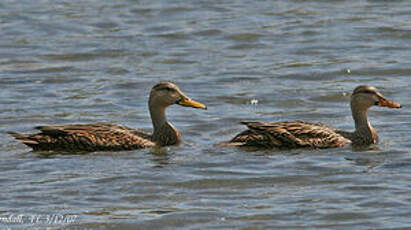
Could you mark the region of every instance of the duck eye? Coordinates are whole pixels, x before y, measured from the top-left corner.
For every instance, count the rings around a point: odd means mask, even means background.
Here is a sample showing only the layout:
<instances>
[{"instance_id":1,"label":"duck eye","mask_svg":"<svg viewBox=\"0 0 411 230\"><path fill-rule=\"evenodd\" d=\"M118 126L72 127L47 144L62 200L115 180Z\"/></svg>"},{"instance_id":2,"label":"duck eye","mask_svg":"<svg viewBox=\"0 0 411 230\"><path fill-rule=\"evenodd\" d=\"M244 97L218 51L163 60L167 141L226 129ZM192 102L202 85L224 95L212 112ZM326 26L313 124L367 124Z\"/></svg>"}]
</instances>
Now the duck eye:
<instances>
[{"instance_id":1,"label":"duck eye","mask_svg":"<svg viewBox=\"0 0 411 230\"><path fill-rule=\"evenodd\" d=\"M362 92L362 93L369 94L375 94L375 92L370 90L365 90L363 91Z\"/></svg>"},{"instance_id":2,"label":"duck eye","mask_svg":"<svg viewBox=\"0 0 411 230\"><path fill-rule=\"evenodd\" d=\"M169 87L165 87L164 89L170 92L173 92L174 90L174 89Z\"/></svg>"}]
</instances>

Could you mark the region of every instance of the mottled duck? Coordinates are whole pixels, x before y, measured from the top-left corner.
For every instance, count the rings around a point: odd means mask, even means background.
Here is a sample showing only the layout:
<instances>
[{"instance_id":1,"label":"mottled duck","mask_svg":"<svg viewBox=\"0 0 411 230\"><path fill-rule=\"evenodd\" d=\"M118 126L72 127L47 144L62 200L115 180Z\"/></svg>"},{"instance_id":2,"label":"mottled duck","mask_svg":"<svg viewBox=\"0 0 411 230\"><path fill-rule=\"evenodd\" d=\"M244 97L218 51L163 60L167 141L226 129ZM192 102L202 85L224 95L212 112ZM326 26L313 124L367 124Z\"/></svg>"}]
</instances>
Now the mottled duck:
<instances>
[{"instance_id":1,"label":"mottled duck","mask_svg":"<svg viewBox=\"0 0 411 230\"><path fill-rule=\"evenodd\" d=\"M24 134L9 132L9 134L33 149L42 151L46 150L55 150L68 152L85 151L89 152L94 151L111 151L130 150L150 147L176 145L180 143L181 139L180 133L172 124L167 121L166 114L166 108L171 105L176 104L189 107L206 109L206 106L187 97L175 84L168 82L160 82L151 89L148 104L153 126L153 133L150 134L140 130L131 128L124 126L108 123L73 124L67 125L40 126L35 128L41 131L35 134Z\"/></svg>"},{"instance_id":2,"label":"mottled duck","mask_svg":"<svg viewBox=\"0 0 411 230\"><path fill-rule=\"evenodd\" d=\"M384 107L397 108L401 108L401 105L388 100L374 87L366 85L360 85L354 89L351 98L351 106L352 116L355 122L355 132L350 132L344 131L327 126L320 123L312 123L300 121L272 122L240 122L248 127L248 129L240 133L231 140L227 142L220 143L219 146L243 146L273 148L329 148L342 147L351 144L354 146L365 146L379 142L376 130L372 127L367 118L367 112L369 108L375 105Z\"/></svg>"}]
</instances>

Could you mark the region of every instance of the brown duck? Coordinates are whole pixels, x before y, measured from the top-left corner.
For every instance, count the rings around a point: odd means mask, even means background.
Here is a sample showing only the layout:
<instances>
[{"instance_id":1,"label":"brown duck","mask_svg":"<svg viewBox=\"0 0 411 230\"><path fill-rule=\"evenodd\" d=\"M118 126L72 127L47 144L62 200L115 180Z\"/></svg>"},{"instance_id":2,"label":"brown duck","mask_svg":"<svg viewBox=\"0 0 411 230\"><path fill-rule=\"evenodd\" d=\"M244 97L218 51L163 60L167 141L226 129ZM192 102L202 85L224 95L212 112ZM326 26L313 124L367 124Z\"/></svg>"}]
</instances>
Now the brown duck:
<instances>
[{"instance_id":1,"label":"brown duck","mask_svg":"<svg viewBox=\"0 0 411 230\"><path fill-rule=\"evenodd\" d=\"M56 150L69 152L80 151L109 151L130 150L150 147L161 146L176 145L180 143L181 139L179 131L170 123L167 121L165 109L169 106L175 104L196 108L206 109L206 106L187 97L175 84L168 82L159 82L151 90L148 104L153 126L153 135L140 130L114 124L106 123L75 124L69 125L43 126L35 127L41 132L36 134L24 134L9 132L9 134L35 150Z\"/></svg>"},{"instance_id":2,"label":"brown duck","mask_svg":"<svg viewBox=\"0 0 411 230\"><path fill-rule=\"evenodd\" d=\"M350 143L354 146L363 146L378 143L378 136L376 130L372 127L367 118L367 112L369 108L375 105L384 107L397 108L401 108L401 105L388 100L374 87L366 85L361 85L355 88L351 97L351 109L353 118L355 122L355 132L350 132L344 131L329 127L319 123L312 123L300 121L278 122L240 122L249 128L242 132L229 141L221 143L219 146L243 146L273 148L329 148L342 147Z\"/></svg>"}]
</instances>

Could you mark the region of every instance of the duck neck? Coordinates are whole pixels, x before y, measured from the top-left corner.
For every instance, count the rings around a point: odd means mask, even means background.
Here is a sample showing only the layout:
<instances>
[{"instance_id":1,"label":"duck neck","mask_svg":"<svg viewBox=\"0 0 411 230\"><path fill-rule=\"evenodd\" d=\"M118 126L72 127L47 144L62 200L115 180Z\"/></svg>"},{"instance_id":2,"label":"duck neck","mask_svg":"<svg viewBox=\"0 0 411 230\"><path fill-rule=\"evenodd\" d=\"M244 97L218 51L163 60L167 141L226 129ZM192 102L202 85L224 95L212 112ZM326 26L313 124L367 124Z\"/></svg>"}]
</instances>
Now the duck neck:
<instances>
[{"instance_id":1,"label":"duck neck","mask_svg":"<svg viewBox=\"0 0 411 230\"><path fill-rule=\"evenodd\" d=\"M353 140L354 144L370 144L377 143L378 139L378 136L376 132L368 120L367 115L368 108L359 108L355 103L351 103L352 115L355 122L355 133L354 131L355 140Z\"/></svg>"},{"instance_id":2,"label":"duck neck","mask_svg":"<svg viewBox=\"0 0 411 230\"><path fill-rule=\"evenodd\" d=\"M164 126L167 122L166 113L165 114L165 109L164 107L154 106L149 106L150 114L152 121L153 126L153 130L154 132Z\"/></svg>"},{"instance_id":3,"label":"duck neck","mask_svg":"<svg viewBox=\"0 0 411 230\"><path fill-rule=\"evenodd\" d=\"M164 146L178 144L180 140L180 135L178 131L173 125L168 122L166 116L166 111L165 113L166 107L164 106L157 106L154 104L149 102L149 108L151 119L152 119L153 129L152 141L159 145L160 146Z\"/></svg>"}]
</instances>

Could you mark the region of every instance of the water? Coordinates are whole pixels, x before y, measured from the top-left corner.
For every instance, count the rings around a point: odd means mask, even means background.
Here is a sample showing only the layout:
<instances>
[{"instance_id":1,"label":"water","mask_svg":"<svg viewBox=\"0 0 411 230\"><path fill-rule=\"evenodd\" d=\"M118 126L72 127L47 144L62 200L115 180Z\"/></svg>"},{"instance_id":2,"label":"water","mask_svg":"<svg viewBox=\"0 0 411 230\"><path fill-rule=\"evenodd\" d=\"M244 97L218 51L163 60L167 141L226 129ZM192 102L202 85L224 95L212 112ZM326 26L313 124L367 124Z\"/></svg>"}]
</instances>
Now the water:
<instances>
[{"instance_id":1,"label":"water","mask_svg":"<svg viewBox=\"0 0 411 230\"><path fill-rule=\"evenodd\" d=\"M308 229L403 229L411 227L411 193L410 117L411 3L407 1L102 1L4 1L0 3L0 147L1 161L0 224L2 228L101 229ZM33 132L32 127L38 125L95 122L111 122L151 130L151 124L147 109L148 91L158 80L170 80L177 83L187 95L207 105L209 110L205 111L173 106L168 110L169 119L183 134L182 146L161 149L87 154L43 156L32 152L3 132L8 131ZM358 84L369 84L377 87L389 98L403 105L402 109L373 108L369 113L371 121L379 132L381 143L375 148L360 150L347 148L312 151L278 151L270 150L250 151L233 148L214 148L213 144L229 139L245 128L237 122L244 120L275 121L297 119L323 123L349 130L354 129L349 108L349 94Z\"/></svg>"}]
</instances>

